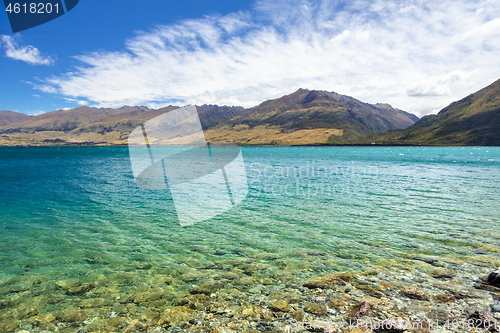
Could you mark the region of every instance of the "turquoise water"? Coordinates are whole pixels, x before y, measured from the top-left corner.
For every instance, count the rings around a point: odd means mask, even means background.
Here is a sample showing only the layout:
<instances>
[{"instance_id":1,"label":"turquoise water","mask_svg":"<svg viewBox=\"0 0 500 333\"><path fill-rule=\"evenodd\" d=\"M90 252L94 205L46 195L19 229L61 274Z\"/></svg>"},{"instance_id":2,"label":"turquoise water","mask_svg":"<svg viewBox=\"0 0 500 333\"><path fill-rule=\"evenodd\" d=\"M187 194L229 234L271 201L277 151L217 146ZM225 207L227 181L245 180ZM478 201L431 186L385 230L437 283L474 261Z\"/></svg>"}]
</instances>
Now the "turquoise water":
<instances>
[{"instance_id":1,"label":"turquoise water","mask_svg":"<svg viewBox=\"0 0 500 333\"><path fill-rule=\"evenodd\" d=\"M173 204L168 192L142 189L135 184L126 147L0 147L0 299L11 297L14 284L24 292L16 294L19 299L0 309L4 313L33 299L32 288L39 288L38 296L53 295L57 281L72 279L85 282L103 281L111 298L162 284L173 295L185 294L195 286L228 271L231 262L246 260L265 265L258 278L298 280L335 271L364 270L373 266L402 262L413 255L437 256L452 261L468 261L489 267L500 266L500 147L243 147L242 151L248 176L249 194L245 201L237 207L214 218L186 227L179 226ZM85 295L66 295L57 301L40 298L37 314L62 310L73 302L81 302ZM27 280L28 288L19 287Z\"/></svg>"}]
</instances>

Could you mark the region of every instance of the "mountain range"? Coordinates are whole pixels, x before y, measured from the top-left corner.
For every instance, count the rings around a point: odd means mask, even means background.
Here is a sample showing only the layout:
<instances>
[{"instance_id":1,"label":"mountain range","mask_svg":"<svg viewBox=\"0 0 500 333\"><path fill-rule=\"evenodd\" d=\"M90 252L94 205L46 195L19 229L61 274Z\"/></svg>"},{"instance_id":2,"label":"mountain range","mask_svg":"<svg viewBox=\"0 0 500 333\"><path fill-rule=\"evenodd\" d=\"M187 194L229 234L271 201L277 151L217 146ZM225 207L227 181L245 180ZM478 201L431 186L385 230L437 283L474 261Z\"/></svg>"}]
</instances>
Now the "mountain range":
<instances>
[{"instance_id":1,"label":"mountain range","mask_svg":"<svg viewBox=\"0 0 500 333\"><path fill-rule=\"evenodd\" d=\"M129 133L148 120L177 108L176 106L170 106L154 110L141 106L126 106L116 109L81 106L74 109L55 111L36 116L29 116L9 111L0 111L0 123L4 124L0 129L0 145L102 145L126 145ZM242 112L245 108L210 105L204 105L197 108L203 129L230 119ZM18 119L11 114L19 115Z\"/></svg>"},{"instance_id":2,"label":"mountain range","mask_svg":"<svg viewBox=\"0 0 500 333\"><path fill-rule=\"evenodd\" d=\"M405 128L415 123L419 119L415 115L393 108L387 104L368 104L350 97L331 92L301 89L294 93L272 100L266 101L253 108L208 105L196 106L207 142L228 142L246 145L317 145L354 143L367 136L380 134L389 130ZM0 111L0 145L125 145L131 131L146 121L176 108L172 106L154 110L141 106L126 106L116 109L96 108L83 106L74 109L54 111L37 116L28 116L8 111Z\"/></svg>"},{"instance_id":3,"label":"mountain range","mask_svg":"<svg viewBox=\"0 0 500 333\"><path fill-rule=\"evenodd\" d=\"M435 115L426 116L421 119L410 113L396 109L387 104L369 104L348 96L326 91L301 89L283 97L266 101L255 107L247 109L241 107L209 105L196 106L207 142L228 142L244 145L327 145L350 144L413 145L500 145L500 79L489 86L448 106ZM31 116L9 111L0 111L0 145L126 145L129 133L146 121L178 108L176 105L154 110L143 106L126 106L114 109L82 106L74 109L55 111L36 116Z\"/></svg>"}]
</instances>

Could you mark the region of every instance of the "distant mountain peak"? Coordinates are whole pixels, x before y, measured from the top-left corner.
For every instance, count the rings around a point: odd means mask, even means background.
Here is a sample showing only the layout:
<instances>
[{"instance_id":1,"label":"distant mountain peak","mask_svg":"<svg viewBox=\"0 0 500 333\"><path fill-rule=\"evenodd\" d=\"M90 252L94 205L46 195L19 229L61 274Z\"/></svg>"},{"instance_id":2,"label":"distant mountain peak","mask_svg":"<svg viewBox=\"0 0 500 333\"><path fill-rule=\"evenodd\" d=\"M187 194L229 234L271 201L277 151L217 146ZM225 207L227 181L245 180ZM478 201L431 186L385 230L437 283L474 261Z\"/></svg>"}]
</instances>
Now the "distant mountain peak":
<instances>
[{"instance_id":1,"label":"distant mountain peak","mask_svg":"<svg viewBox=\"0 0 500 333\"><path fill-rule=\"evenodd\" d=\"M385 106L381 107L362 102L352 97L343 95L333 92L301 88L293 93L274 99L266 101L257 106L247 110L229 121L217 125L207 133L208 139L214 141L229 140L234 143L245 144L330 144L353 143L365 136L381 133L390 129L405 128L413 124L418 117L396 109Z\"/></svg>"}]
</instances>

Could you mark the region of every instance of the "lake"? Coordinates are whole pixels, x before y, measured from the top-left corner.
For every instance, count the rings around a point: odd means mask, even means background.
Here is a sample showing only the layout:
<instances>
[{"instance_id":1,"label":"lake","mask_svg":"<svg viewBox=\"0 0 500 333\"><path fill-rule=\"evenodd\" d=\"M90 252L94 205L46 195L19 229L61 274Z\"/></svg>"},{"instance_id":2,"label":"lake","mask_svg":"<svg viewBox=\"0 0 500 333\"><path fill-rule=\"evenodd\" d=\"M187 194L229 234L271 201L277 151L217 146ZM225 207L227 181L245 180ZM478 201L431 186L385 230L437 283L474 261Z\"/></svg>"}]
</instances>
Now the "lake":
<instances>
[{"instance_id":1,"label":"lake","mask_svg":"<svg viewBox=\"0 0 500 333\"><path fill-rule=\"evenodd\" d=\"M188 226L181 226L170 191L146 189L136 186L127 147L0 147L0 324L13 330L19 327L32 331L55 330L77 332L82 329L112 331L148 330L158 326L173 330L207 329L216 325L227 326L231 320L238 326L245 318L248 329L285 327L293 319L290 314L305 307L303 297L326 307L331 321L346 314L331 302L345 285L319 295L303 285L307 279L344 272L363 282L343 281L350 287L351 303L370 296L367 290L398 299L409 308L404 312L415 316L422 311L398 292L402 288L416 284L432 299L452 288L477 295L438 307L442 311L462 313L470 306L487 306L494 302L489 292L473 287L477 279L500 265L500 147L241 147L249 193L242 202L216 216ZM272 304L276 298L284 298L293 307L288 311L278 311ZM238 317L250 306L260 306L264 312ZM167 309L180 312L178 322L165 314ZM217 307L231 309L233 316L211 310ZM305 320L313 320L317 314L305 310ZM265 312L275 317L266 319Z\"/></svg>"}]
</instances>

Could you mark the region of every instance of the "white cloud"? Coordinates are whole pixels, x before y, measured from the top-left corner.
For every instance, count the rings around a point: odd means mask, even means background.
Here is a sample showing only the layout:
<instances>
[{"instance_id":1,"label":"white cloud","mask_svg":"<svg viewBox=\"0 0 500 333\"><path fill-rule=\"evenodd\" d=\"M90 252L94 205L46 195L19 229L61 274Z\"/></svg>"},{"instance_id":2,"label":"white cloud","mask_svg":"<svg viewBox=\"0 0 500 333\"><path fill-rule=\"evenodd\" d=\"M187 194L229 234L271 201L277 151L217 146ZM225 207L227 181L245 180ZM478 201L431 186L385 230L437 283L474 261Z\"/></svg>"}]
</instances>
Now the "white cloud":
<instances>
[{"instance_id":1,"label":"white cloud","mask_svg":"<svg viewBox=\"0 0 500 333\"><path fill-rule=\"evenodd\" d=\"M396 107L421 115L437 111L448 104L487 85L500 77L500 2L489 0L446 0L439 2L431 0L377 0L369 2L362 0L260 0L252 13L235 13L220 17L210 17L182 22L176 25L162 26L128 40L125 49L120 52L99 52L77 57L82 63L81 67L62 76L46 79L42 91L55 89L61 94L91 101L102 106L141 105L164 105L173 100L191 104L222 104L252 106L265 100L293 92L300 87L335 91L369 102L387 102Z\"/></svg>"},{"instance_id":2,"label":"white cloud","mask_svg":"<svg viewBox=\"0 0 500 333\"><path fill-rule=\"evenodd\" d=\"M72 98L65 98L66 101L70 103L76 103L80 106L86 106L90 103L88 101L84 100L80 100Z\"/></svg>"},{"instance_id":3,"label":"white cloud","mask_svg":"<svg viewBox=\"0 0 500 333\"><path fill-rule=\"evenodd\" d=\"M33 116L37 116L42 114L47 113L47 111L39 110L35 110L37 111L33 111L33 112L28 114L28 115Z\"/></svg>"},{"instance_id":4,"label":"white cloud","mask_svg":"<svg viewBox=\"0 0 500 333\"><path fill-rule=\"evenodd\" d=\"M24 46L19 45L20 38L13 37L5 35L0 35L0 47L2 44L5 51L5 55L9 58L26 62L31 65L50 65L54 63L54 60L50 57L44 57L37 48L30 45Z\"/></svg>"}]
</instances>

